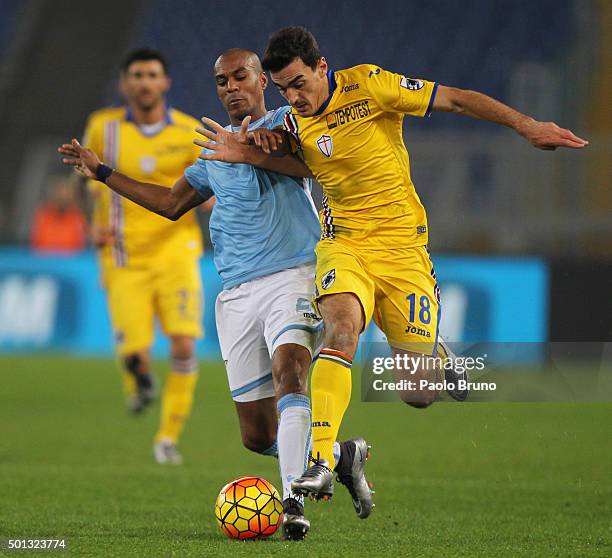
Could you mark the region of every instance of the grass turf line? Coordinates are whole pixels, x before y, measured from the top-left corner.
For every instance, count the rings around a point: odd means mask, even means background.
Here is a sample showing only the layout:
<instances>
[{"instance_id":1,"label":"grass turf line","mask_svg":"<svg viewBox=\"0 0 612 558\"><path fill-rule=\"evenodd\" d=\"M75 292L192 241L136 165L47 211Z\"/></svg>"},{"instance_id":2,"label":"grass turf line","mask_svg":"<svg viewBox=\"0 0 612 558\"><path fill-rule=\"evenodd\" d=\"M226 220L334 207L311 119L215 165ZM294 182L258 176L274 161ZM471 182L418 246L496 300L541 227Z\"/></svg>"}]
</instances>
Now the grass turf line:
<instances>
[{"instance_id":1,"label":"grass turf line","mask_svg":"<svg viewBox=\"0 0 612 558\"><path fill-rule=\"evenodd\" d=\"M278 534L268 541L232 542L219 533L212 510L217 491L230 479L249 474L264 476L280 489L276 460L243 450L224 371L221 363L201 363L196 406L181 443L186 465L179 468L162 468L152 461L152 437L157 427L158 407L139 419L128 417L122 405L119 376L113 361L40 356L29 358L0 357L0 538L68 537L70 550L63 552L28 553L23 555L128 556L281 556L290 551L305 556L339 555L480 556L607 556L611 554L610 504L612 493L612 448L609 442L612 404L438 404L427 410L415 410L402 404L360 403L357 377L354 383L354 399L342 427L342 437L364 435L374 446L367 474L375 482L377 507L368 520L357 520L344 487L338 485L332 503L307 504L307 514L313 527L304 543L285 543ZM162 374L166 365L159 362L156 368Z\"/></svg>"}]
</instances>

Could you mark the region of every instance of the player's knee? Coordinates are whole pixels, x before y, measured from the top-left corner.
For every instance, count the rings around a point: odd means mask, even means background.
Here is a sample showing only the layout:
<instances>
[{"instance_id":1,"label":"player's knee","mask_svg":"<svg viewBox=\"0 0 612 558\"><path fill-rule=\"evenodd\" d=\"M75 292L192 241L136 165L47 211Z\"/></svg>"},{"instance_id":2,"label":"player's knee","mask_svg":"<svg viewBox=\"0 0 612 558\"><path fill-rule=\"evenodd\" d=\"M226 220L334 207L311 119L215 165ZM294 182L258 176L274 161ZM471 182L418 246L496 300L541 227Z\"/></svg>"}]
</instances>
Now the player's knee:
<instances>
[{"instance_id":1,"label":"player's knee","mask_svg":"<svg viewBox=\"0 0 612 558\"><path fill-rule=\"evenodd\" d=\"M329 347L346 353L352 356L356 348L360 332L358 325L354 323L351 319L344 318L327 321L325 327L325 345Z\"/></svg>"},{"instance_id":2,"label":"player's knee","mask_svg":"<svg viewBox=\"0 0 612 558\"><path fill-rule=\"evenodd\" d=\"M307 381L303 374L295 370L290 372L288 371L283 372L280 376L277 385L277 397L281 397L288 394L295 393L307 394Z\"/></svg>"},{"instance_id":3,"label":"player's knee","mask_svg":"<svg viewBox=\"0 0 612 558\"><path fill-rule=\"evenodd\" d=\"M194 340L192 337L184 336L171 336L171 353L173 358L178 359L187 359L192 357L194 353Z\"/></svg>"},{"instance_id":4,"label":"player's knee","mask_svg":"<svg viewBox=\"0 0 612 558\"><path fill-rule=\"evenodd\" d=\"M410 378L412 382L413 389L400 390L400 398L406 403L415 408L427 408L436 400L438 393L434 387L436 377L435 372L432 376L431 371L423 370L416 370Z\"/></svg>"},{"instance_id":5,"label":"player's knee","mask_svg":"<svg viewBox=\"0 0 612 558\"><path fill-rule=\"evenodd\" d=\"M310 354L306 360L300 355L289 353L281 359L274 359L272 367L272 372L277 387L276 391L277 398L290 393L307 393L307 388L308 372L310 365Z\"/></svg>"}]
</instances>

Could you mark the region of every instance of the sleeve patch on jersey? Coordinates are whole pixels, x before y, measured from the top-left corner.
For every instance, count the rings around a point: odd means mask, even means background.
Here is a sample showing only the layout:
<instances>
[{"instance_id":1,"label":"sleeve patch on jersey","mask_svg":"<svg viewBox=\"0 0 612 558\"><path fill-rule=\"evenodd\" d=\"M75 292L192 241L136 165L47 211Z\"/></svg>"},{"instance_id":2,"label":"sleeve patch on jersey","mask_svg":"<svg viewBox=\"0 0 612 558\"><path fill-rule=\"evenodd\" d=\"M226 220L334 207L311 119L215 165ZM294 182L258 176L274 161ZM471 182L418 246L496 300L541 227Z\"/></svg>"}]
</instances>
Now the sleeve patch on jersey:
<instances>
[{"instance_id":1,"label":"sleeve patch on jersey","mask_svg":"<svg viewBox=\"0 0 612 558\"><path fill-rule=\"evenodd\" d=\"M425 85L423 81L402 76L400 82L400 86L405 88L409 90L416 91L422 89Z\"/></svg>"},{"instance_id":2,"label":"sleeve patch on jersey","mask_svg":"<svg viewBox=\"0 0 612 558\"><path fill-rule=\"evenodd\" d=\"M336 276L336 272L335 268L324 274L321 280L321 284L322 288L326 290L327 289L334 283Z\"/></svg>"}]
</instances>

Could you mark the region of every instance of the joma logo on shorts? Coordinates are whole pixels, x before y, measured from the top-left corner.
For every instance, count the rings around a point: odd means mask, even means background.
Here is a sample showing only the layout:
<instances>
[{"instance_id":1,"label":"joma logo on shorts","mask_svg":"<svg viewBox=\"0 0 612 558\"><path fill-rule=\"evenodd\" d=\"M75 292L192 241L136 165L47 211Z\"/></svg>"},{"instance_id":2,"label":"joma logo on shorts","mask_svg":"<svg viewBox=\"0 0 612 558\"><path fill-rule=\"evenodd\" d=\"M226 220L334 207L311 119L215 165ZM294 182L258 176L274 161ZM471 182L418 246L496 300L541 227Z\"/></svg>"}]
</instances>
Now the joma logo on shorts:
<instances>
[{"instance_id":1,"label":"joma logo on shorts","mask_svg":"<svg viewBox=\"0 0 612 558\"><path fill-rule=\"evenodd\" d=\"M326 421L316 421L312 423L312 427L331 427L331 425Z\"/></svg>"},{"instance_id":2,"label":"joma logo on shorts","mask_svg":"<svg viewBox=\"0 0 612 558\"><path fill-rule=\"evenodd\" d=\"M421 336L427 337L431 337L431 336L430 332L422 328L419 328L415 326L410 325L405 329L405 333L409 333L414 334Z\"/></svg>"}]
</instances>

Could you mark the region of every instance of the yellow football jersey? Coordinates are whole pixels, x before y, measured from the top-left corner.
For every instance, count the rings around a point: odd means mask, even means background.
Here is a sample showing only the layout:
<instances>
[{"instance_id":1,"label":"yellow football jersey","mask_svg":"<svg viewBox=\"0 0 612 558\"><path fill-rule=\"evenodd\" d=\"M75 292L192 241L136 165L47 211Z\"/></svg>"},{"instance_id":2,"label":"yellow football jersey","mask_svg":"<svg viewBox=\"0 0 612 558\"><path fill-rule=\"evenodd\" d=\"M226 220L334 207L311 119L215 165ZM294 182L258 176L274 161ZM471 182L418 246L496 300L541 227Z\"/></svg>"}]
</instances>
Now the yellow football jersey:
<instances>
[{"instance_id":1,"label":"yellow football jersey","mask_svg":"<svg viewBox=\"0 0 612 558\"><path fill-rule=\"evenodd\" d=\"M350 241L401 245L407 247L428 244L428 235L426 214L411 180L409 158L402 136L402 123L405 114L423 117L431 112L437 84L389 72L373 65L361 65L348 69L328 73L330 92L328 99L313 117L300 117L294 109L285 117L284 126L291 136L295 148L324 189L323 209L321 214L322 238L342 237Z\"/></svg>"},{"instance_id":2,"label":"yellow football jersey","mask_svg":"<svg viewBox=\"0 0 612 558\"><path fill-rule=\"evenodd\" d=\"M163 127L150 134L134 122L127 107L101 109L93 113L88 120L84 136L84 144L95 152L106 164L136 180L172 187L187 167L197 159L201 149L193 144L194 128L200 124L197 120L177 110L168 109ZM117 267L146 267L162 260L166 261L172 258L199 257L202 252L201 232L194 212L188 212L175 223L148 210L115 193L99 181L90 181L89 185L95 195L93 223L113 227L115 234L115 243L100 250L101 262L105 272Z\"/></svg>"}]
</instances>

